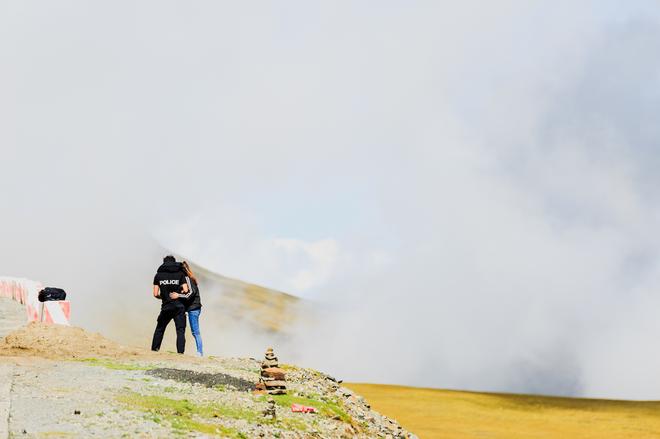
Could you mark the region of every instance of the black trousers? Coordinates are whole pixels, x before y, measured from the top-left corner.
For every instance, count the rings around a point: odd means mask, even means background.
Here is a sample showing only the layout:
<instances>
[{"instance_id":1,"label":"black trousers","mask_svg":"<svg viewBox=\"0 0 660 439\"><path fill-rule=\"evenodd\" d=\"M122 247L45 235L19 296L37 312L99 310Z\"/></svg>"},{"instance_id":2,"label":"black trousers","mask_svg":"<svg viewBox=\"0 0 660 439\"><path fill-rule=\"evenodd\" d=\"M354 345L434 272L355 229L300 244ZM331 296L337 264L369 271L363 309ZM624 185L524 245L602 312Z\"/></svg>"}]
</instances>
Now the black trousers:
<instances>
[{"instance_id":1,"label":"black trousers","mask_svg":"<svg viewBox=\"0 0 660 439\"><path fill-rule=\"evenodd\" d=\"M151 347L152 351L159 351L166 328L172 319L174 321L177 335L176 344L178 353L183 354L185 350L185 331L186 327L185 308L179 301L163 304L159 315L157 319L157 325L154 333Z\"/></svg>"}]
</instances>

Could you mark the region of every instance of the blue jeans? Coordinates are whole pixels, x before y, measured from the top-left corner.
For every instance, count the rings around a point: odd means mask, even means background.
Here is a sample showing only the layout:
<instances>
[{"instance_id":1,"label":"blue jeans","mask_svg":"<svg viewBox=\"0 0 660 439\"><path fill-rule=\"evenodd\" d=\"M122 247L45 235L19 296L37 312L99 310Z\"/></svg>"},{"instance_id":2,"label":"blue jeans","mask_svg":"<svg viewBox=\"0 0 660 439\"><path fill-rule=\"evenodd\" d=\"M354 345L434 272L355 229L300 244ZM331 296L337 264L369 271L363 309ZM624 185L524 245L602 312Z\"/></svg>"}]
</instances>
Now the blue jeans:
<instances>
[{"instance_id":1,"label":"blue jeans","mask_svg":"<svg viewBox=\"0 0 660 439\"><path fill-rule=\"evenodd\" d=\"M196 343L197 351L199 355L203 355L203 347L201 335L199 327L199 317L201 312L201 308L196 309L188 311L188 315L191 331Z\"/></svg>"}]
</instances>

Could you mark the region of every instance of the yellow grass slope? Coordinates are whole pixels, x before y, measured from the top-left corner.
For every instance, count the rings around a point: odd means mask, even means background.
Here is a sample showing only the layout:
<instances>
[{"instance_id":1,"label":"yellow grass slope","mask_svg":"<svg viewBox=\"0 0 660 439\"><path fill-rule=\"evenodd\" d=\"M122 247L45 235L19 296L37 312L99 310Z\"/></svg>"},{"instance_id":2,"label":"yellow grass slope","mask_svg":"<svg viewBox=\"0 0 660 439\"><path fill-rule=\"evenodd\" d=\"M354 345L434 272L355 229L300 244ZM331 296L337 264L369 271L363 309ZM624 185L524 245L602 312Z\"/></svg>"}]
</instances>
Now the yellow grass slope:
<instances>
[{"instance_id":1,"label":"yellow grass slope","mask_svg":"<svg viewBox=\"0 0 660 439\"><path fill-rule=\"evenodd\" d=\"M223 314L224 320L246 322L256 330L271 332L286 332L292 322L296 320L299 308L306 306L298 297L279 291L223 276L194 263L189 261L201 284L200 286L203 290L203 299L208 308L213 308L214 312Z\"/></svg>"},{"instance_id":2,"label":"yellow grass slope","mask_svg":"<svg viewBox=\"0 0 660 439\"><path fill-rule=\"evenodd\" d=\"M345 384L350 388L365 397L377 411L395 419L405 428L416 434L422 439L442 438L449 439L486 438L491 439L574 438L604 439L635 438L660 438L660 402L642 402L563 398L505 394L478 393L370 384Z\"/></svg>"}]
</instances>

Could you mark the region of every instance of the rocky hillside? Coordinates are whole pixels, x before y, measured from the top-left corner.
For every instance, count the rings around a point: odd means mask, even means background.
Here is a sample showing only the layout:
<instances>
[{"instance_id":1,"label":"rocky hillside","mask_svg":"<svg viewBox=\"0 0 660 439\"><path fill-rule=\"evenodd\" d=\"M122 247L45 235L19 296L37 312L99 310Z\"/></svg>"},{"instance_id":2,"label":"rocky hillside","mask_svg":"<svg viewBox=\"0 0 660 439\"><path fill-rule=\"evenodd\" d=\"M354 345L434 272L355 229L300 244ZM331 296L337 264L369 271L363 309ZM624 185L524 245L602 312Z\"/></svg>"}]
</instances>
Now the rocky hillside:
<instances>
[{"instance_id":1,"label":"rocky hillside","mask_svg":"<svg viewBox=\"0 0 660 439\"><path fill-rule=\"evenodd\" d=\"M167 353L158 353L122 346L99 335L89 333L79 328L31 324L10 333L0 341L0 367L11 381L3 398L10 400L8 429L10 437L146 437L323 438L406 438L414 437L393 421L372 410L366 400L323 373L290 365L280 365L286 373L287 394L270 396L255 390L262 364L258 358L197 358ZM314 407L318 413L292 413L292 403ZM268 414L272 404L275 409L275 418Z\"/></svg>"}]
</instances>

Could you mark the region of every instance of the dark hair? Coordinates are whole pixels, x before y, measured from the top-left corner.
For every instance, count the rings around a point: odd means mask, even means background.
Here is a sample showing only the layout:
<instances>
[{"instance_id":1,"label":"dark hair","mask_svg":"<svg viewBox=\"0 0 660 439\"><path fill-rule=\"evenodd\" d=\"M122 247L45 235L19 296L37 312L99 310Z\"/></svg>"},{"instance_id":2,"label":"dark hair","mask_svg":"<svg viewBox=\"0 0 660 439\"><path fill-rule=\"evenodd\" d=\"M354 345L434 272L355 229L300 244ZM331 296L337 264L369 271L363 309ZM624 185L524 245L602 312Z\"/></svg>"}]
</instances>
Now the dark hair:
<instances>
[{"instance_id":1,"label":"dark hair","mask_svg":"<svg viewBox=\"0 0 660 439\"><path fill-rule=\"evenodd\" d=\"M168 255L164 257L163 260L164 263L172 262L176 262L176 261L175 257L171 255Z\"/></svg>"}]
</instances>

